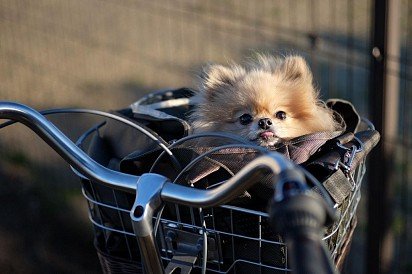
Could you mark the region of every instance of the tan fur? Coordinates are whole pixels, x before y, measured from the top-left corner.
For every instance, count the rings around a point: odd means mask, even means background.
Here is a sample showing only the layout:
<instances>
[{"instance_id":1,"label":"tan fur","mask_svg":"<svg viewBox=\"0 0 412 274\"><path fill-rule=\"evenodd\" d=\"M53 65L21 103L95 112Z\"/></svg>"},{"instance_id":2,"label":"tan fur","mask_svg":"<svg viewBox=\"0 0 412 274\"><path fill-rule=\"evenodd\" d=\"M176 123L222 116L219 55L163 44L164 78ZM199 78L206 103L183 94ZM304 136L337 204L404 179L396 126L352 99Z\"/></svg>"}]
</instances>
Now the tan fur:
<instances>
[{"instance_id":1,"label":"tan fur","mask_svg":"<svg viewBox=\"0 0 412 274\"><path fill-rule=\"evenodd\" d=\"M313 77L307 64L301 56L290 56L283 58L276 58L262 55L244 67L234 64L229 66L213 65L206 68L199 92L196 96L198 104L191 116L191 120L195 133L207 131L222 131L238 134L261 145L272 145L282 139L289 139L314 132L325 131L333 131L341 127L334 119L332 111L326 107L318 98L318 92L313 85ZM270 138L259 138L264 130L257 125L261 118L269 118L272 123L270 130L274 136ZM247 112L254 118L250 124L242 125L239 121L239 117ZM276 118L277 111L284 111L287 118L283 120Z\"/></svg>"}]
</instances>

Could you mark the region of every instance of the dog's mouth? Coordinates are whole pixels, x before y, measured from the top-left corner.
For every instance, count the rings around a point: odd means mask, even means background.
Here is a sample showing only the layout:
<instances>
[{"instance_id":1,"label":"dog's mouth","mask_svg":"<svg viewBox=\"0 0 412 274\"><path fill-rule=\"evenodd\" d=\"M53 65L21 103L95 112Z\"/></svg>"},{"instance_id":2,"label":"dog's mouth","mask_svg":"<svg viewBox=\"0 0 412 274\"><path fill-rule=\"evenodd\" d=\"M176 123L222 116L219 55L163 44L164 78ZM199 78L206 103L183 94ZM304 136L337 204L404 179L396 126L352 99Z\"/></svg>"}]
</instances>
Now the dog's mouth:
<instances>
[{"instance_id":1,"label":"dog's mouth","mask_svg":"<svg viewBox=\"0 0 412 274\"><path fill-rule=\"evenodd\" d=\"M259 135L259 139L260 138L264 140L268 140L271 139L275 137L275 134L271 131L263 131L265 132L261 132Z\"/></svg>"},{"instance_id":2,"label":"dog's mouth","mask_svg":"<svg viewBox=\"0 0 412 274\"><path fill-rule=\"evenodd\" d=\"M250 141L254 141L258 143L258 145L263 146L272 146L279 142L280 140L280 138L272 131L264 131L257 133L257 135Z\"/></svg>"}]
</instances>

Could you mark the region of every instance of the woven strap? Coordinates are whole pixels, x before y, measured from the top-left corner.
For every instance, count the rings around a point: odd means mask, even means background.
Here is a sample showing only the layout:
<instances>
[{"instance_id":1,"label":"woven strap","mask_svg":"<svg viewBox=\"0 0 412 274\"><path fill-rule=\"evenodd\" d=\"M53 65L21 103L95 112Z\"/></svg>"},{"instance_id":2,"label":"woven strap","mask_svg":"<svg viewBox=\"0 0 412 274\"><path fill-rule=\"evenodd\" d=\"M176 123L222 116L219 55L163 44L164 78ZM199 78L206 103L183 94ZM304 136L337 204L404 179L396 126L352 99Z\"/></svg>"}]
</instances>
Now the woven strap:
<instances>
[{"instance_id":1,"label":"woven strap","mask_svg":"<svg viewBox=\"0 0 412 274\"><path fill-rule=\"evenodd\" d=\"M349 141L345 143L339 143L344 147L350 148L355 145L358 146L358 142L361 142L363 147L361 151L357 152L354 156L349 171L336 164L345 161L346 154L348 150L339 147L335 143L335 147L322 155L315 160L305 164L305 167L313 173L319 174L323 174L323 178L319 179L323 181L323 185L337 204L341 204L344 200L351 192L354 189L351 181L348 177L366 157L373 147L378 143L380 136L378 132L374 130L368 130L354 134L357 140L353 138ZM314 188L315 191L320 192L318 189ZM342 142L342 137L340 140L335 140Z\"/></svg>"},{"instance_id":2,"label":"woven strap","mask_svg":"<svg viewBox=\"0 0 412 274\"><path fill-rule=\"evenodd\" d=\"M332 174L328 179L323 182L323 185L334 201L335 203L340 204L344 201L347 196L351 193L352 187L351 183L350 182L346 176L342 171L343 170L338 170ZM321 195L322 195L322 193L317 186L316 186L312 189Z\"/></svg>"}]
</instances>

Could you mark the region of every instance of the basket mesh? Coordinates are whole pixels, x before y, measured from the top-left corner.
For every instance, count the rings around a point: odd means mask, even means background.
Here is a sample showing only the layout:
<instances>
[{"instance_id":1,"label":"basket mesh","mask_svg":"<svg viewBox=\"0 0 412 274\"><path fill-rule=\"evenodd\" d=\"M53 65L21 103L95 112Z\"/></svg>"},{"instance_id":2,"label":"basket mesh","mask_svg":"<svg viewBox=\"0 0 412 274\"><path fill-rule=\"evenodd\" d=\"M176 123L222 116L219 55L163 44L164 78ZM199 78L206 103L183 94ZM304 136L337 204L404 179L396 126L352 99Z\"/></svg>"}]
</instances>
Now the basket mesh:
<instances>
[{"instance_id":1,"label":"basket mesh","mask_svg":"<svg viewBox=\"0 0 412 274\"><path fill-rule=\"evenodd\" d=\"M201 219L205 220L208 237L214 240L216 244L215 249L216 257L208 261L207 266L208 273L251 273L282 273L290 271L287 250L280 236L274 234L268 222L268 216L266 212L253 210L238 206L227 205L205 210L200 213L198 209L168 204L161 217L157 238L158 242L165 265L171 260L174 250L169 247L164 237L170 227L195 234L202 230ZM95 228L96 247L102 267L103 273L139 273L141 269L140 255L129 214L135 198L132 194L112 189L83 179L83 193L89 204L90 218ZM340 219L326 231L325 241L331 252L334 261L341 260L347 238L353 228L352 223L360 197L360 184L365 167L362 163L358 168L357 184L355 190L339 207ZM202 259L200 255L192 273L199 273Z\"/></svg>"},{"instance_id":2,"label":"basket mesh","mask_svg":"<svg viewBox=\"0 0 412 274\"><path fill-rule=\"evenodd\" d=\"M273 196L272 178L269 174L242 196L226 205L204 210L182 206L166 204L161 216L155 216L154 224L159 217L159 225L156 236L161 255L165 266L172 260L173 255L180 246L167 238L171 232L176 233L183 238L187 237L192 252L196 242L196 237L202 236L202 231L206 231L208 244L207 265L207 273L280 273L290 272L288 253L282 238L274 233L268 222L268 215L265 211L268 199ZM244 147L240 150L232 145L233 141L222 141L218 144L225 146L219 149L209 146L211 141L206 138L201 141L193 140L172 144L170 148L179 163L179 167L166 155L159 157L159 150L147 151L135 158L126 156L127 161L120 164L120 170L126 166L127 170L140 169L135 174L146 172L156 172L178 182L199 188L209 188L224 180L229 178L246 164L261 154L261 147ZM86 179L82 179L83 194L88 202L90 217L95 229L95 244L104 273L117 273L142 272L141 259L130 216L130 212L135 200L135 195L108 187ZM331 255L339 267L347 252L353 230L356 224L355 214L360 198L360 186L365 171L364 158L351 173L354 179L355 187L339 204L337 208L340 214L339 220L326 230L324 239L331 252ZM197 260L192 273L200 273L202 261L206 258L199 248ZM196 160L199 155L205 155L198 161Z\"/></svg>"}]
</instances>

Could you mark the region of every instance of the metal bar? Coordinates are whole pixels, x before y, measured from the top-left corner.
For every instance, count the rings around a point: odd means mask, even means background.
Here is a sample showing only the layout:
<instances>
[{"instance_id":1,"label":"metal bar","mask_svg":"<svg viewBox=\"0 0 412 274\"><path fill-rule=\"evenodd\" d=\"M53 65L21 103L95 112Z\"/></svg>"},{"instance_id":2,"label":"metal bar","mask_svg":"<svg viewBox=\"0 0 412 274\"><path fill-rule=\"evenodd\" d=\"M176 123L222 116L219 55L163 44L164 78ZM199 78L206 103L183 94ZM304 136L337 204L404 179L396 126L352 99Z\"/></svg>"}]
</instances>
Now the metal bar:
<instances>
[{"instance_id":1,"label":"metal bar","mask_svg":"<svg viewBox=\"0 0 412 274\"><path fill-rule=\"evenodd\" d=\"M399 99L400 77L400 53L401 43L400 20L400 6L401 8L400 0L392 0L388 2L387 13L387 23L386 56L385 61L386 85L384 110L385 114L385 133L390 140L397 139L398 133Z\"/></svg>"},{"instance_id":2,"label":"metal bar","mask_svg":"<svg viewBox=\"0 0 412 274\"><path fill-rule=\"evenodd\" d=\"M353 67L354 59L354 17L354 0L350 0L346 3L348 4L347 9L347 17L348 25L346 35L347 35L347 39L346 43L347 47L347 54L346 58L347 68L347 74L346 93L348 97L353 103L357 103L354 100L356 99L354 95L355 94L354 73L354 65Z\"/></svg>"},{"instance_id":3,"label":"metal bar","mask_svg":"<svg viewBox=\"0 0 412 274\"><path fill-rule=\"evenodd\" d=\"M411 189L412 173L409 168L411 165L410 161L411 149L406 146L408 145L403 145L402 154L402 162L404 166L401 177L401 182L402 182L400 199L401 201L401 210L404 217L402 222L403 222L404 229L399 237L402 241L399 250L400 257L397 270L407 272L408 260L412 250L412 248L410 244L412 240L409 231L408 227L411 227L410 221L411 221L410 217L412 213L411 210L412 209L410 199L412 198L407 189ZM403 97L400 101L403 105L403 115L402 113L404 127L401 139L407 143L407 139L412 141L412 131L410 127L412 124L412 112L410 108L412 100L412 90L409 88L411 83L407 76L408 74L408 65L412 66L410 54L410 50L405 51L402 76ZM402 8L405 12L406 21L405 26L409 26L412 22L412 4L409 0ZM412 34L412 29L404 27L403 31L406 36L403 47L407 49L412 46L412 42L411 38Z\"/></svg>"},{"instance_id":4,"label":"metal bar","mask_svg":"<svg viewBox=\"0 0 412 274\"><path fill-rule=\"evenodd\" d=\"M392 85L387 73L388 69L388 50L392 49L394 41L389 41L394 38L389 36L389 31L393 30L396 21L390 19L397 15L392 12L398 4L393 1L383 0L374 0L372 12L372 42L371 46L372 52L370 86L370 112L372 120L375 124L376 128L381 134L381 141L376 148L370 155L370 169L368 191L368 220L367 243L367 258L366 267L367 273L389 273L392 262L392 246L393 242L390 228L392 221L392 217L391 202L393 198L393 188L390 183L393 176L394 148L390 143L390 137L397 131L391 126L397 123L395 116L390 114L398 109L391 109L393 102L397 100L397 92L392 92L395 85Z\"/></svg>"},{"instance_id":5,"label":"metal bar","mask_svg":"<svg viewBox=\"0 0 412 274\"><path fill-rule=\"evenodd\" d=\"M143 174L137 183L136 192L136 198L130 214L133 228L139 247L143 265L147 273L165 273L158 246L155 237L152 223L154 214L158 211L162 204L160 197L163 185L169 180L167 178L156 174Z\"/></svg>"},{"instance_id":6,"label":"metal bar","mask_svg":"<svg viewBox=\"0 0 412 274\"><path fill-rule=\"evenodd\" d=\"M385 204L387 198L385 196L387 185L384 179L386 176L385 165L384 148L383 144L384 140L383 127L384 115L383 111L385 78L384 70L385 38L387 0L374 0L371 19L371 32L372 41L371 45L372 51L370 86L370 94L369 99L371 120L374 121L376 129L382 133L381 141L370 154L369 159L370 169L370 174L368 188L368 207L367 205L368 218L366 254L367 258L366 265L366 273L371 274L381 273L380 251L382 247L383 236L387 228L385 227L387 211Z\"/></svg>"},{"instance_id":7,"label":"metal bar","mask_svg":"<svg viewBox=\"0 0 412 274\"><path fill-rule=\"evenodd\" d=\"M237 197L245 190L255 183L265 175L265 171L269 171L273 174L279 174L283 171L293 168L293 164L289 162L281 155L277 153L270 153L270 154L262 156L254 160L241 169L238 173L224 183L218 186L218 187L206 190L197 189L171 183L165 183L162 189L161 198L165 201L189 206L200 207L210 207L223 204Z\"/></svg>"}]
</instances>

